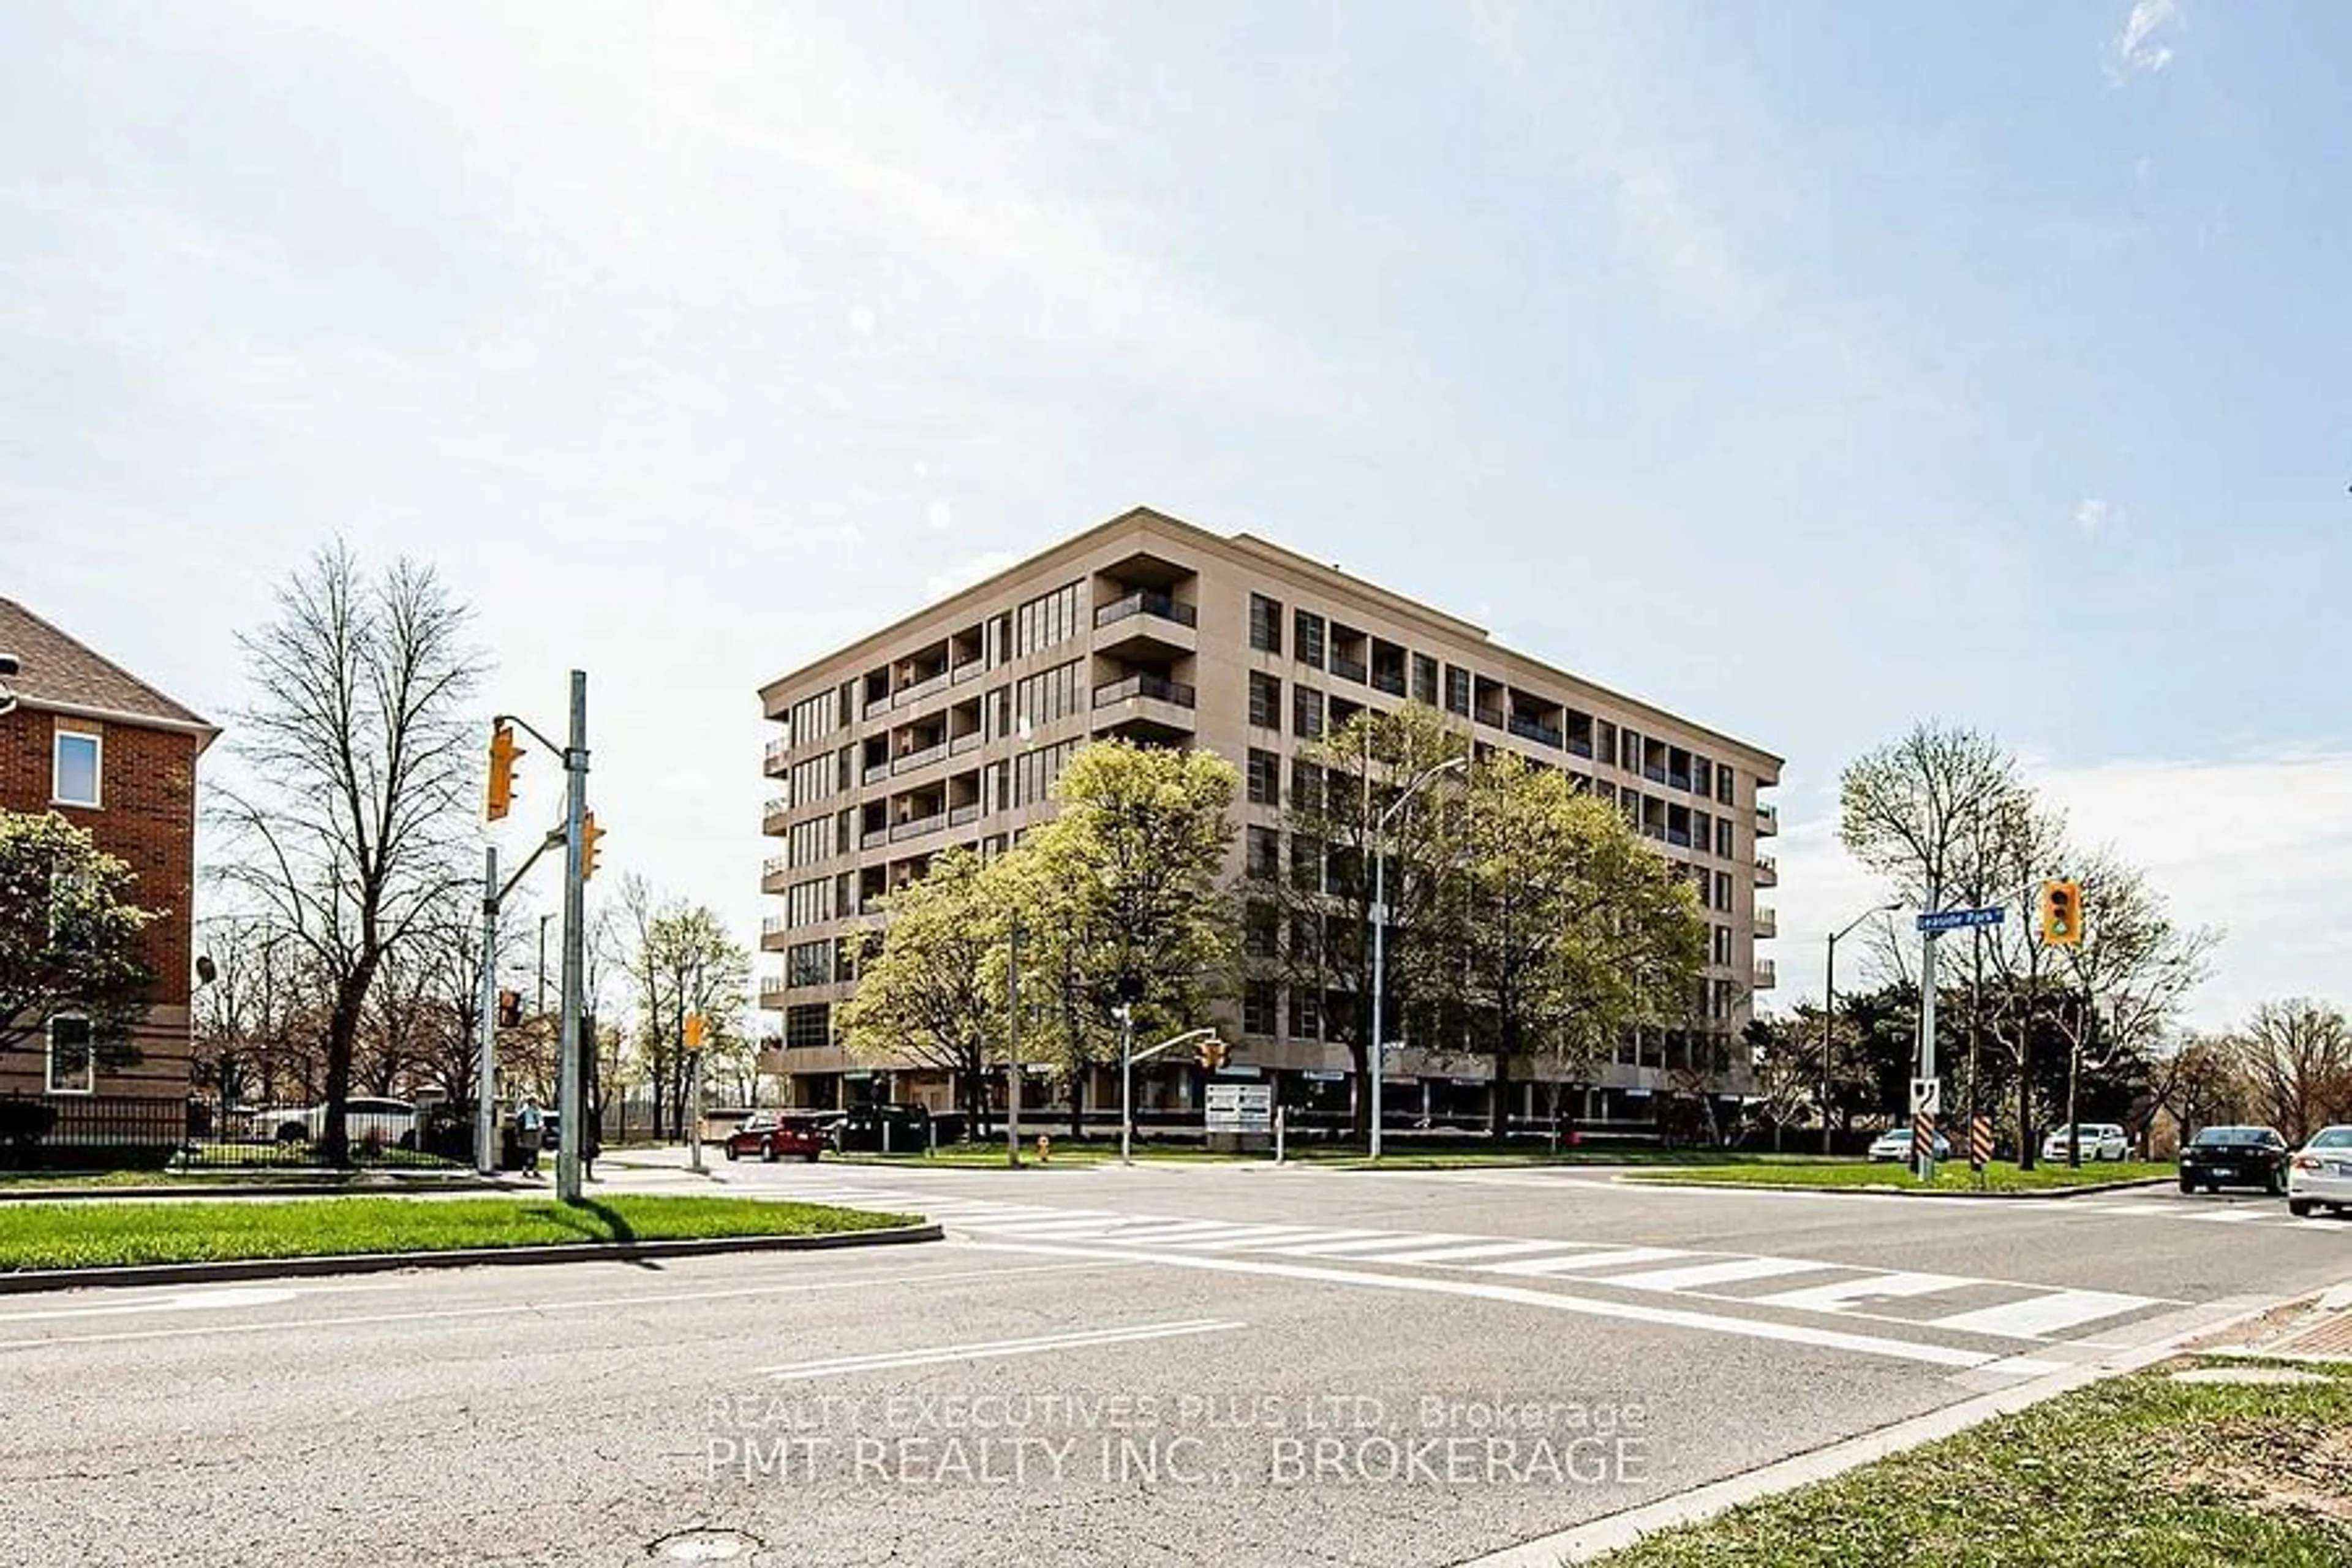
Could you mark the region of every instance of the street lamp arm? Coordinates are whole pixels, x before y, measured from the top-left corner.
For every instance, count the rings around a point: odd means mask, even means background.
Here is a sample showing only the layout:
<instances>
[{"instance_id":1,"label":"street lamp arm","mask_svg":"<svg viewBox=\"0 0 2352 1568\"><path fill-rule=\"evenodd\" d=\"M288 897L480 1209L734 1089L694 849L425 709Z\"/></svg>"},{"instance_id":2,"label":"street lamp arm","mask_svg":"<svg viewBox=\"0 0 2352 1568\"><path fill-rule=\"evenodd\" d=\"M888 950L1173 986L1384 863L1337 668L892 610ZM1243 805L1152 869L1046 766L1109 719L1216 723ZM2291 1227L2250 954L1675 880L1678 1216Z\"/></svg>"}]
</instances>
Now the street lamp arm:
<instances>
[{"instance_id":1,"label":"street lamp arm","mask_svg":"<svg viewBox=\"0 0 2352 1568\"><path fill-rule=\"evenodd\" d=\"M1149 1060L1165 1052L1199 1040L1214 1037L1218 1032L1214 1026L1204 1026L1184 1032L1145 1049L1132 1053L1129 1059L1138 1063Z\"/></svg>"}]
</instances>

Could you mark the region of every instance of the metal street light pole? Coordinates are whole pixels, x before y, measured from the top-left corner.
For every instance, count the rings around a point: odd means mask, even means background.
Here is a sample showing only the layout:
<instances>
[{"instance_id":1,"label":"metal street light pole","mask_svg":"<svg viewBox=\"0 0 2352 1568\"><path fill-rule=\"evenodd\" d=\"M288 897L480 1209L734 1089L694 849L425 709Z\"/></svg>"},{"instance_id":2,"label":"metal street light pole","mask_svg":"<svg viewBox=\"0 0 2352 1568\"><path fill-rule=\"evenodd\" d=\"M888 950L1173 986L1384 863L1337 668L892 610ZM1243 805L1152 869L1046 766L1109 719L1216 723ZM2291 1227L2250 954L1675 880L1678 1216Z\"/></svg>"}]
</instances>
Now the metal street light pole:
<instances>
[{"instance_id":1,"label":"metal street light pole","mask_svg":"<svg viewBox=\"0 0 2352 1568\"><path fill-rule=\"evenodd\" d=\"M1389 823L1420 789L1444 773L1466 766L1470 758L1465 752L1434 764L1410 780L1397 798L1378 819L1374 829L1375 890L1370 915L1372 926L1373 966L1370 1018L1370 1128L1369 1157L1377 1162L1383 1151L1383 1100L1385 1054L1383 1007L1385 960L1385 931L1389 921L1385 897L1385 838Z\"/></svg>"},{"instance_id":2,"label":"metal street light pole","mask_svg":"<svg viewBox=\"0 0 2352 1568\"><path fill-rule=\"evenodd\" d=\"M1006 1121L1008 1165L1017 1169L1021 1164L1020 1143L1020 1117L1023 1071L1019 1047L1019 981L1021 927L1017 917L1013 918L1009 933L1006 1029Z\"/></svg>"},{"instance_id":3,"label":"metal street light pole","mask_svg":"<svg viewBox=\"0 0 2352 1568\"><path fill-rule=\"evenodd\" d=\"M1832 1153L1831 1101L1835 999L1834 982L1835 952L1838 942L1873 916L1895 911L1903 906L1897 901L1865 911L1828 937L1823 1009L1823 1038L1821 1069L1822 1152L1825 1155Z\"/></svg>"},{"instance_id":4,"label":"metal street light pole","mask_svg":"<svg viewBox=\"0 0 2352 1568\"><path fill-rule=\"evenodd\" d=\"M1133 1037L1131 1004L1119 1004L1115 1010L1121 1030L1120 1058L1121 1066L1119 1158L1122 1165L1131 1165L1131 1136L1133 1122L1131 1101L1132 1051Z\"/></svg>"}]
</instances>

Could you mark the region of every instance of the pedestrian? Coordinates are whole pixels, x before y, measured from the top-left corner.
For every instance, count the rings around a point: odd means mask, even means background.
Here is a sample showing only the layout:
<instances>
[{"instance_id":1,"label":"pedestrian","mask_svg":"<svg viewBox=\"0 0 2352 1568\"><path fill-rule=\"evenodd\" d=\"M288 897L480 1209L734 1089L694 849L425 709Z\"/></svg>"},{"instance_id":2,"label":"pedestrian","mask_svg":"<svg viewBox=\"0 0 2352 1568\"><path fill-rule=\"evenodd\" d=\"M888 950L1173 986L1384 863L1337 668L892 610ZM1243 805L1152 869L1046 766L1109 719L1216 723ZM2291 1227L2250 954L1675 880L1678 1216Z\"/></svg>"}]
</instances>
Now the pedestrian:
<instances>
[{"instance_id":1,"label":"pedestrian","mask_svg":"<svg viewBox=\"0 0 2352 1568\"><path fill-rule=\"evenodd\" d=\"M584 1121L581 1148L583 1180L594 1181L593 1165L601 1151L598 1118L593 1116Z\"/></svg>"},{"instance_id":2,"label":"pedestrian","mask_svg":"<svg viewBox=\"0 0 2352 1568\"><path fill-rule=\"evenodd\" d=\"M534 1174L538 1173L542 1138L542 1118L535 1100L526 1098L515 1111L515 1131L526 1171Z\"/></svg>"}]
</instances>

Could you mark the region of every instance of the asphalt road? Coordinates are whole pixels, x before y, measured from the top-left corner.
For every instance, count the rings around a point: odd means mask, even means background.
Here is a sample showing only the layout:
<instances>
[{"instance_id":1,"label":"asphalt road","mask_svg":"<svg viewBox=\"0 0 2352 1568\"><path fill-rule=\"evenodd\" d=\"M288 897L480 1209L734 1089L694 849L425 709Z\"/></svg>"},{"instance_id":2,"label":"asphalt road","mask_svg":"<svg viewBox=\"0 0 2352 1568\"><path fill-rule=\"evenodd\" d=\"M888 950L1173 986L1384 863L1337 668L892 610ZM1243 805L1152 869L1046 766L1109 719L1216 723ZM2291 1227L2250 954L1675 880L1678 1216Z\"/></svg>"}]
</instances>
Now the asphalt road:
<instances>
[{"instance_id":1,"label":"asphalt road","mask_svg":"<svg viewBox=\"0 0 2352 1568\"><path fill-rule=\"evenodd\" d=\"M741 1164L713 1178L744 1195L808 1195L936 1215L947 1243L866 1252L385 1275L256 1286L79 1292L0 1301L0 1559L28 1563L531 1563L1447 1564L2352 1276L2352 1222L2291 1220L2277 1199L2183 1197L2167 1188L2042 1204L1706 1191L1627 1185L1591 1172L1360 1173L1200 1165L992 1172ZM685 1173L606 1165L610 1187L700 1191Z\"/></svg>"}]
</instances>

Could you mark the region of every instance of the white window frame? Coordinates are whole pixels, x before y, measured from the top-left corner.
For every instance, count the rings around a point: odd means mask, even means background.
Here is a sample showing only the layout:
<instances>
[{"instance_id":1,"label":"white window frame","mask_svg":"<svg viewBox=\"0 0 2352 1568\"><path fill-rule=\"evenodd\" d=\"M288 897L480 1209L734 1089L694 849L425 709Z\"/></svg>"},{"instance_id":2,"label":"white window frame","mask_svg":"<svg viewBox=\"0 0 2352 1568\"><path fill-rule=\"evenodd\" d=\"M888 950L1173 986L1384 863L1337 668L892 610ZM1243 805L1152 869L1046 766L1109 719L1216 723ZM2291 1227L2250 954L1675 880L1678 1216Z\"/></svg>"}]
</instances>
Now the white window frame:
<instances>
[{"instance_id":1,"label":"white window frame","mask_svg":"<svg viewBox=\"0 0 2352 1568\"><path fill-rule=\"evenodd\" d=\"M54 731L52 755L52 804L80 809L103 809L104 743L102 731L67 729L61 726ZM86 801L68 798L62 795L62 753L68 740L86 741L90 743L93 754L91 798Z\"/></svg>"},{"instance_id":2,"label":"white window frame","mask_svg":"<svg viewBox=\"0 0 2352 1568\"><path fill-rule=\"evenodd\" d=\"M95 1091L95 1074L96 1058L94 1035L89 1034L89 1021L86 1014L64 1012L51 1016L45 1030L45 1092L51 1095L93 1095ZM68 1020L80 1023L86 1031L85 1058L79 1087L59 1084L57 1072L56 1025Z\"/></svg>"}]
</instances>

